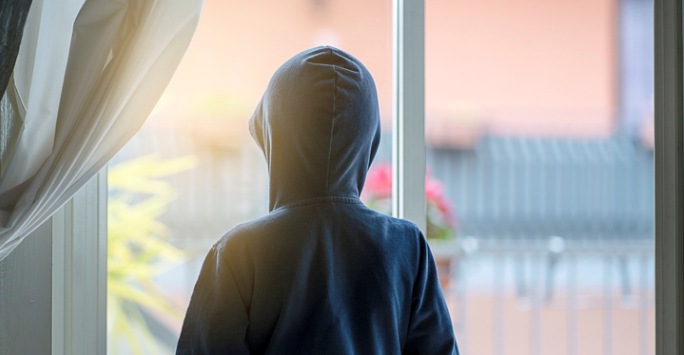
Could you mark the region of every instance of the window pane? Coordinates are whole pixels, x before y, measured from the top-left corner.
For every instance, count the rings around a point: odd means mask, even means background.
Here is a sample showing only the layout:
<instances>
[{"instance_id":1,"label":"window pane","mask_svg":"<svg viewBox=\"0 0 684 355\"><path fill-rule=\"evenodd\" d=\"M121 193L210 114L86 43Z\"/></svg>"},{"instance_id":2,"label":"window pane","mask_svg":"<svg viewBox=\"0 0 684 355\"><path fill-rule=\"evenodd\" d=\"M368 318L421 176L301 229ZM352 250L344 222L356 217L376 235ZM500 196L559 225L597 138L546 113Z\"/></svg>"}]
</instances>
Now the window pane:
<instances>
[{"instance_id":1,"label":"window pane","mask_svg":"<svg viewBox=\"0 0 684 355\"><path fill-rule=\"evenodd\" d=\"M558 1L426 0L426 121L427 161L430 173L428 184L428 218L434 230L428 232L442 277L462 353L471 354L654 354L653 205L653 3L649 0L606 0Z\"/></svg>"},{"instance_id":2,"label":"window pane","mask_svg":"<svg viewBox=\"0 0 684 355\"><path fill-rule=\"evenodd\" d=\"M391 2L387 0L370 2L321 0L269 1L206 0L198 29L188 51L167 90L144 127L110 164L110 203L109 314L110 322L116 322L109 337L111 354L127 354L134 343L146 350L148 338L159 347L158 351L143 350L143 353L173 353L186 307L206 252L224 233L237 224L262 216L268 212L268 187L267 168L261 152L249 135L248 121L271 77L278 67L295 54L317 45L332 45L348 52L364 63L375 79L378 91L383 130L382 143L373 165L385 170L391 162L391 67ZM377 175L372 186L374 194L363 198L375 208L389 212L389 195L384 194L386 181ZM153 308L132 298L130 287L151 294L161 304L168 304L168 309ZM125 327L132 327L133 338L126 337ZM166 267L157 273L156 266Z\"/></svg>"}]
</instances>

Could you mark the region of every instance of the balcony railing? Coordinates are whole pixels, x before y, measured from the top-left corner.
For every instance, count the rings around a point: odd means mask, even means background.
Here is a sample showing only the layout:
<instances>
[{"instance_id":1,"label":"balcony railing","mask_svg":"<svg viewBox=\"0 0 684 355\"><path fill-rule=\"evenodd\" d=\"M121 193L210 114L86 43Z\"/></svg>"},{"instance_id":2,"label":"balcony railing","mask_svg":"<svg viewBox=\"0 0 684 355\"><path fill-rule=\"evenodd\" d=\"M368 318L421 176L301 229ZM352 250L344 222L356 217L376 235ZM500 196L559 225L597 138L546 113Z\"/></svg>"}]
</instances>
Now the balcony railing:
<instances>
[{"instance_id":1,"label":"balcony railing","mask_svg":"<svg viewBox=\"0 0 684 355\"><path fill-rule=\"evenodd\" d=\"M448 277L445 290L461 351L465 354L486 353L499 355L530 354L634 354L645 355L654 353L654 244L648 240L608 241L566 240L556 237L545 240L501 240L464 237L455 242L432 243L432 248L442 275Z\"/></svg>"}]
</instances>

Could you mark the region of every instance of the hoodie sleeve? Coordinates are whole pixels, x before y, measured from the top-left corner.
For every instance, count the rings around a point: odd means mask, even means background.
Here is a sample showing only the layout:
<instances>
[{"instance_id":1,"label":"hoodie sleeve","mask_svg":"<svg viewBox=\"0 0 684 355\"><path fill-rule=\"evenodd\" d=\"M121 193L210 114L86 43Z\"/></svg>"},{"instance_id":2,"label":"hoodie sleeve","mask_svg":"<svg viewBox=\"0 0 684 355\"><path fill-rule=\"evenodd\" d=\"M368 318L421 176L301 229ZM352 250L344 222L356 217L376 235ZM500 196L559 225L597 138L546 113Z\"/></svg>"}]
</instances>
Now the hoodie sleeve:
<instances>
[{"instance_id":1,"label":"hoodie sleeve","mask_svg":"<svg viewBox=\"0 0 684 355\"><path fill-rule=\"evenodd\" d=\"M404 355L417 354L426 355L437 354L441 355L446 354L459 355L452 324L449 313L439 281L434 258L425 239L421 233L419 268L413 290L412 306L407 337L404 349Z\"/></svg>"},{"instance_id":2,"label":"hoodie sleeve","mask_svg":"<svg viewBox=\"0 0 684 355\"><path fill-rule=\"evenodd\" d=\"M183 325L175 355L244 354L250 353L245 337L248 323L248 315L232 274L228 266L214 246L209 252L205 260L193 292Z\"/></svg>"}]
</instances>

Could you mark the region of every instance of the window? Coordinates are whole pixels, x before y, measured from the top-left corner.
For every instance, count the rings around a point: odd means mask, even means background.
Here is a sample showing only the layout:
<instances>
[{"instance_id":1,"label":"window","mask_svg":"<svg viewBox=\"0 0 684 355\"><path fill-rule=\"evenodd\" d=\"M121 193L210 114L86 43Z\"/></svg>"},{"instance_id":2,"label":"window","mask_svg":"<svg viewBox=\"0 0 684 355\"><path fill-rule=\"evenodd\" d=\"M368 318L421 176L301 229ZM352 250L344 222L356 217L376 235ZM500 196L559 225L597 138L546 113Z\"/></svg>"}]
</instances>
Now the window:
<instances>
[{"instance_id":1,"label":"window","mask_svg":"<svg viewBox=\"0 0 684 355\"><path fill-rule=\"evenodd\" d=\"M558 2L518 0L505 2L426 0L425 87L427 164L458 219L454 246L459 253L442 252L449 243L433 243L433 250L450 281L447 292L460 345L464 353L491 354L649 354L655 352L654 206L653 155L653 1L605 0Z\"/></svg>"},{"instance_id":2,"label":"window","mask_svg":"<svg viewBox=\"0 0 684 355\"><path fill-rule=\"evenodd\" d=\"M197 34L172 83L147 124L110 164L110 259L110 268L133 263L146 272L155 271L129 255L112 245L115 229L147 207L143 221L151 243L158 246L157 260L171 269L130 285L112 302L110 286L110 320L113 305L119 305L120 335L131 332L131 337L109 334L110 354L125 353L133 344L171 354L180 328L181 318L205 252L229 227L267 213L266 173L261 155L247 134L246 121L276 66L299 51L321 43L337 46L357 56L376 78L383 120L383 143L375 164L394 161L394 213L419 223L430 238L430 217L437 201L448 201L455 216L448 228L456 237L432 241L462 353L494 354L541 353L593 354L598 353L671 354L682 345L669 339L681 315L681 282L681 267L681 254L676 236L681 237L682 160L681 79L665 73L681 72L681 2L673 0L608 0L559 3L524 0L510 2L476 1L313 1L283 2L274 0L267 3L207 1ZM124 294L142 290L156 294L168 308L157 309ZM654 158L654 145L662 154L662 161ZM425 187L425 165L430 176ZM653 71L658 85L651 87Z\"/></svg>"}]
</instances>

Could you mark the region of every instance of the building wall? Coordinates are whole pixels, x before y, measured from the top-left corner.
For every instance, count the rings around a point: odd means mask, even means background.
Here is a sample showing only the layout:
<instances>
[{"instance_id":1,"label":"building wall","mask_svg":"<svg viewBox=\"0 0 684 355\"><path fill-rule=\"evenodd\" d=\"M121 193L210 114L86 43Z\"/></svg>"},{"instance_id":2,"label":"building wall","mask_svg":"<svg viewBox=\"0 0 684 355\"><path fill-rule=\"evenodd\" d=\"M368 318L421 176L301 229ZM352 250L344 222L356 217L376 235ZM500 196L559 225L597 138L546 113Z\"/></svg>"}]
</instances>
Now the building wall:
<instances>
[{"instance_id":1,"label":"building wall","mask_svg":"<svg viewBox=\"0 0 684 355\"><path fill-rule=\"evenodd\" d=\"M470 107L477 119L485 120L494 134L563 135L585 136L609 133L614 120L613 114L616 103L616 43L615 32L616 0L549 1L545 0L459 0L426 0L426 102L428 119L449 113L450 105L465 105Z\"/></svg>"},{"instance_id":2,"label":"building wall","mask_svg":"<svg viewBox=\"0 0 684 355\"><path fill-rule=\"evenodd\" d=\"M493 133L587 136L605 136L613 130L616 101L616 0L549 1L545 0L426 0L426 98L428 122L441 119L454 119L464 106ZM331 44L352 53L368 67L377 83L382 114L387 124L391 115L392 56L391 51L391 1L338 0L248 1L207 0L197 32L181 65L171 83L161 105L176 105L175 114L186 114L196 98L211 92L226 94L241 103L234 113L246 122L273 73L286 60L299 51L321 44Z\"/></svg>"}]
</instances>

